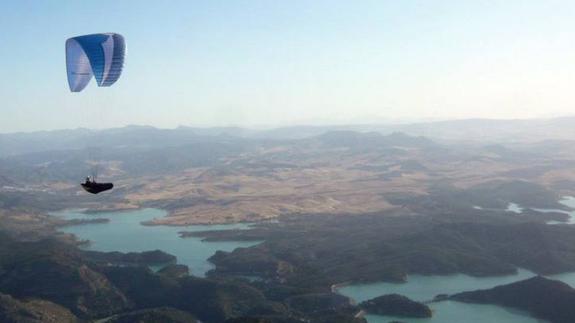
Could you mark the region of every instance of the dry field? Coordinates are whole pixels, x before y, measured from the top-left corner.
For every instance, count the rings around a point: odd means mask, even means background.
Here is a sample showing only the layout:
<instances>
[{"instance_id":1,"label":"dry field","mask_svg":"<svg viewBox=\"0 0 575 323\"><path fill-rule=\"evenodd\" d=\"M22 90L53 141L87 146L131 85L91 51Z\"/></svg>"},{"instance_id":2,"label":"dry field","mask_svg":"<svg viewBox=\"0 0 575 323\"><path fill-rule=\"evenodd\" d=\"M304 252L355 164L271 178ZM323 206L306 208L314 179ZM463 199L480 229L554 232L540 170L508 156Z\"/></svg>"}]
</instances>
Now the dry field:
<instances>
[{"instance_id":1,"label":"dry field","mask_svg":"<svg viewBox=\"0 0 575 323\"><path fill-rule=\"evenodd\" d=\"M386 197L394 193L427 194L429 187L435 183L445 181L457 188L464 189L495 180L529 180L549 187L561 179L575 179L575 171L569 167L551 168L524 179L513 173L549 164L554 157L511 160L484 151L462 154L455 152L442 153L406 147L393 147L402 153L394 154L374 151L358 152L347 149L316 149L287 147L277 147L248 155L231 158L217 167L193 168L177 174L140 178L136 183L128 181L123 184L133 187L126 196L127 200L137 205L153 205L169 209L170 216L155 220L152 224L179 225L206 223L223 223L272 219L283 214L313 214L322 213L350 215L388 210L399 207L391 204Z\"/></svg>"}]
</instances>

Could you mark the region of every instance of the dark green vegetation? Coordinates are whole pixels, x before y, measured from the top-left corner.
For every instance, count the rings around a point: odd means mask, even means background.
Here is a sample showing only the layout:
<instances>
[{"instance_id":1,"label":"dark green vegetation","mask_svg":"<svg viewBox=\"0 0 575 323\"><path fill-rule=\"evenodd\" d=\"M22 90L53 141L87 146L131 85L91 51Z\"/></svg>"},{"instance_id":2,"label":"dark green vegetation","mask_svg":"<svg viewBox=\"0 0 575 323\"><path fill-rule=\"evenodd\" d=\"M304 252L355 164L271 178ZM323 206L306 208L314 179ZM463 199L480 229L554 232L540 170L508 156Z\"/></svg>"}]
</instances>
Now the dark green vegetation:
<instances>
[{"instance_id":1,"label":"dark green vegetation","mask_svg":"<svg viewBox=\"0 0 575 323\"><path fill-rule=\"evenodd\" d=\"M480 290L461 293L451 296L451 299L463 302L487 304L493 304L515 308L528 312L535 317L547 320L553 323L572 323L575 317L575 290L568 285L561 282L548 279L539 276L530 279L506 285L500 286L487 290Z\"/></svg>"},{"instance_id":2,"label":"dark green vegetation","mask_svg":"<svg viewBox=\"0 0 575 323\"><path fill-rule=\"evenodd\" d=\"M173 256L157 251L145 253L112 253L84 252L69 244L55 239L46 239L33 242L18 241L1 232L0 237L0 317L3 322L60 322L109 318L111 322L193 322L192 317L205 322L222 322L230 318L242 317L265 318L271 322L281 322L306 319L316 322L363 322L353 317L358 309L350 305L346 298L335 294L317 294L312 290L293 290L285 295L268 294L269 290L255 287L239 280L203 279L182 274L185 270L178 267L169 267L157 274L139 264L173 260ZM29 321L20 319L25 316ZM60 321L53 319L60 317Z\"/></svg>"},{"instance_id":3,"label":"dark green vegetation","mask_svg":"<svg viewBox=\"0 0 575 323\"><path fill-rule=\"evenodd\" d=\"M218 267L210 274L215 276L232 274L257 275L273 281L282 282L297 286L314 286L326 288L333 284L344 282L386 281L403 281L407 274L440 274L462 273L477 276L512 274L520 267L544 274L550 274L575 270L575 228L563 226L552 226L543 224L504 220L499 220L493 215L482 216L472 213L473 217L460 216L458 222L455 214L446 213L433 215L372 215L349 217L310 216L303 218L286 218L279 224L262 225L249 231L227 231L197 233L210 240L227 239L245 239L266 240L261 244L248 248L240 248L230 253L218 252L211 259Z\"/></svg>"},{"instance_id":4,"label":"dark green vegetation","mask_svg":"<svg viewBox=\"0 0 575 323\"><path fill-rule=\"evenodd\" d=\"M411 196L408 194L399 194L393 195L388 198L392 203L402 205L409 205L410 207L426 213L435 209L443 210L448 209L461 211L469 209L470 206L478 206L490 210L502 210L506 208L511 201L524 207L537 208L565 209L565 207L557 202L560 197L559 195L537 184L525 181L517 180L505 181L495 180L473 186L467 189L459 189L451 185L444 183L438 183L430 187L429 195L425 196ZM542 214L535 211L531 210L536 216L532 220L538 217L548 217L548 214Z\"/></svg>"},{"instance_id":5,"label":"dark green vegetation","mask_svg":"<svg viewBox=\"0 0 575 323\"><path fill-rule=\"evenodd\" d=\"M419 318L427 318L432 316L432 311L427 305L414 301L404 296L396 294L390 294L377 297L359 304L360 307L368 312L373 314L395 316Z\"/></svg>"},{"instance_id":6,"label":"dark green vegetation","mask_svg":"<svg viewBox=\"0 0 575 323\"><path fill-rule=\"evenodd\" d=\"M84 251L84 255L92 261L102 263L124 264L153 265L173 263L177 260L175 256L166 253L160 250L154 250L155 251L120 253L122 252L106 252Z\"/></svg>"}]
</instances>

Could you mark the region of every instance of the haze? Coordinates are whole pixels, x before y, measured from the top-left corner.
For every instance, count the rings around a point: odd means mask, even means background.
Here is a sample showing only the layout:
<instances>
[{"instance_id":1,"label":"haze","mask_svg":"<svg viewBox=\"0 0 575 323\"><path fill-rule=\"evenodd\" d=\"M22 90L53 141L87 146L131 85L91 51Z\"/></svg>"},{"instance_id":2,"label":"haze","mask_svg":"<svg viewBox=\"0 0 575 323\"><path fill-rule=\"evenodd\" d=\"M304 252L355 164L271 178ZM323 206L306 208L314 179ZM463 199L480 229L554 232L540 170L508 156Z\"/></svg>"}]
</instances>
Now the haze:
<instances>
[{"instance_id":1,"label":"haze","mask_svg":"<svg viewBox=\"0 0 575 323\"><path fill-rule=\"evenodd\" d=\"M0 132L9 132L84 127L104 128L135 124L171 127L182 125L218 126L227 125L254 126L274 126L294 124L361 123L422 119L497 118L531 118L572 114L575 92L571 89L575 76L574 51L575 22L572 18L575 3L571 1L502 1L493 1L202 1L141 2L137 1L60 1L54 2L16 1L0 3L0 69L2 73L0 80ZM113 88L97 88L93 81L83 93L70 93L67 86L64 59L64 42L69 36L110 31L121 33L126 37L128 49L124 74Z\"/></svg>"}]
</instances>

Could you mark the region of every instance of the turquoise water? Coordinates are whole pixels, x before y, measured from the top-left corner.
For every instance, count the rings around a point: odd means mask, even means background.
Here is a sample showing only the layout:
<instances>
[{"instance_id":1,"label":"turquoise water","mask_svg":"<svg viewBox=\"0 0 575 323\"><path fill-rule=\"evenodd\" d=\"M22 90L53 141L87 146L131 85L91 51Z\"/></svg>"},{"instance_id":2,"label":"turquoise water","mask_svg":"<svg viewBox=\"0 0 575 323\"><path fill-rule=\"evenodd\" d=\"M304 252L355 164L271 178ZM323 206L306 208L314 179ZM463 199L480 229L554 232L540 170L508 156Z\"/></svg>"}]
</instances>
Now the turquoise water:
<instances>
[{"instance_id":1,"label":"turquoise water","mask_svg":"<svg viewBox=\"0 0 575 323\"><path fill-rule=\"evenodd\" d=\"M575 224L575 197L569 196L565 196L558 202L572 209L571 211L560 210L552 209L535 209L536 211L545 212L554 212L565 213L569 215L567 222L552 221L548 221L547 224L553 224L551 225L562 224Z\"/></svg>"},{"instance_id":2,"label":"turquoise water","mask_svg":"<svg viewBox=\"0 0 575 323\"><path fill-rule=\"evenodd\" d=\"M464 275L436 276L410 276L407 283L403 284L383 283L378 283L359 285L353 285L340 288L338 292L359 302L386 294L397 293L418 301L428 301L438 294L452 294L460 292L491 288L495 286L510 283L528 278L535 274L525 270L520 270L517 275L510 276L477 278ZM527 323L546 322L529 317L524 313L493 305L468 304L450 301L429 304L435 315L430 319L410 319L388 316L369 315L365 316L369 323L387 323L394 320L410 323L454 323L463 322L470 323L491 322L514 323ZM550 225L563 224L571 225L575 223L575 197L565 196L558 202L574 210L569 211L552 209L534 209L543 212L560 212L569 214L568 222L548 221ZM548 276L548 278L562 281L575 288L575 273L565 273L561 274ZM523 211L523 207L515 203L510 203L505 211L520 215ZM474 206L475 209L484 209L478 206Z\"/></svg>"},{"instance_id":3,"label":"turquoise water","mask_svg":"<svg viewBox=\"0 0 575 323\"><path fill-rule=\"evenodd\" d=\"M573 288L575 288L575 272L567 272L569 273L565 273L559 274L546 276L547 278L561 281L569 285Z\"/></svg>"},{"instance_id":4,"label":"turquoise water","mask_svg":"<svg viewBox=\"0 0 575 323\"><path fill-rule=\"evenodd\" d=\"M565 222L555 221L554 220L546 222L551 225L566 224L575 224L575 197L569 196L563 196L558 202L571 209L570 211L558 209L534 208L532 209L539 212L551 212L564 213L569 215L569 219ZM508 207L507 207L506 211L514 213L519 214L519 215L523 213L524 208L519 205L515 203L509 203Z\"/></svg>"},{"instance_id":5,"label":"turquoise water","mask_svg":"<svg viewBox=\"0 0 575 323\"><path fill-rule=\"evenodd\" d=\"M575 197L571 196L563 196L558 202L563 205L571 209L571 210L552 209L534 208L534 210L541 212L553 212L564 213L570 216L566 222L554 221L548 221L547 224L552 225L575 225ZM563 282L575 288L575 272L569 272L560 274L547 276L548 278L558 280ZM512 212L519 214L522 214L523 208L517 204L511 202L506 210Z\"/></svg>"},{"instance_id":6,"label":"turquoise water","mask_svg":"<svg viewBox=\"0 0 575 323\"><path fill-rule=\"evenodd\" d=\"M197 225L181 227L161 226L144 226L139 223L165 216L167 212L157 209L139 209L141 210L86 214L79 211L69 210L51 214L69 219L78 218L107 218L111 221L107 223L89 224L65 227L61 231L74 234L80 239L92 242L85 249L100 251L138 252L158 249L176 256L180 264L187 265L193 275L203 277L207 271L215 267L206 260L218 250L231 251L239 247L248 247L257 244L257 242L202 242L200 238L193 237L185 238L179 238L178 231L196 231L238 229L247 229L249 224L209 225Z\"/></svg>"},{"instance_id":7,"label":"turquoise water","mask_svg":"<svg viewBox=\"0 0 575 323\"><path fill-rule=\"evenodd\" d=\"M395 293L403 295L420 302L429 301L438 294L452 294L465 291L490 288L495 286L529 278L535 274L525 270L519 270L517 275L493 277L473 277L461 274L444 276L433 276L409 275L407 283L378 283L351 285L340 288L338 292L353 299L358 303L381 295ZM385 323L395 320L411 323L458 323L462 322L471 323L497 322L506 323L531 323L546 322L529 317L524 313L493 305L468 304L451 301L440 302L428 304L434 313L434 317L427 319L415 319L374 315L365 315L369 323Z\"/></svg>"},{"instance_id":8,"label":"turquoise water","mask_svg":"<svg viewBox=\"0 0 575 323\"><path fill-rule=\"evenodd\" d=\"M502 307L491 305L469 304L450 301L445 302L429 304L433 311L433 317L429 319L417 319L389 316L367 315L365 317L369 323L388 323L393 320L409 323L496 323L541 323L547 321L538 320L530 317L525 314L507 309Z\"/></svg>"},{"instance_id":9,"label":"turquoise water","mask_svg":"<svg viewBox=\"0 0 575 323\"><path fill-rule=\"evenodd\" d=\"M340 288L339 292L352 298L356 301L361 302L382 295L395 293L403 295L417 301L424 302L432 300L437 294L453 294L461 292L494 287L498 285L507 284L520 280L523 280L534 276L535 274L526 270L519 270L517 275L513 275L490 277L474 277L462 274L439 276L409 275L407 283L386 283L382 282L376 283L351 285Z\"/></svg>"},{"instance_id":10,"label":"turquoise water","mask_svg":"<svg viewBox=\"0 0 575 323\"><path fill-rule=\"evenodd\" d=\"M88 214L70 210L53 214L67 219L78 218L107 218L111 221L107 223L79 225L62 228L62 231L75 234L79 239L91 240L91 244L84 248L91 250L106 251L136 252L159 249L176 256L179 263L189 266L195 276L203 276L214 266L206 260L218 250L231 251L239 247L247 247L257 244L257 242L202 242L200 238L191 237L183 239L178 236L179 231L196 231L238 229L249 229L249 224L211 225L198 225L182 227L158 226L142 226L141 222L165 216L166 211L155 209L140 209L142 210ZM490 288L495 286L529 278L535 274L525 270L519 270L518 275L478 278L460 274L445 276L429 276L413 275L409 276L408 282L403 284L379 283L352 285L340 288L338 292L359 302L385 294L396 293L404 295L418 301L428 301L438 294L453 294L458 292ZM412 319L387 316L365 315L369 323L387 323L394 320L410 323L476 323L491 322L514 323L535 323L546 322L529 317L527 314L492 305L467 304L449 301L428 304L434 312L434 317L430 319ZM575 287L575 273L568 273L548 277L561 280ZM575 198L561 200L567 203L575 205Z\"/></svg>"},{"instance_id":11,"label":"turquoise water","mask_svg":"<svg viewBox=\"0 0 575 323\"><path fill-rule=\"evenodd\" d=\"M506 210L508 212L510 212L514 213L519 214L523 212L523 208L518 205L519 204L513 203L509 203Z\"/></svg>"}]
</instances>

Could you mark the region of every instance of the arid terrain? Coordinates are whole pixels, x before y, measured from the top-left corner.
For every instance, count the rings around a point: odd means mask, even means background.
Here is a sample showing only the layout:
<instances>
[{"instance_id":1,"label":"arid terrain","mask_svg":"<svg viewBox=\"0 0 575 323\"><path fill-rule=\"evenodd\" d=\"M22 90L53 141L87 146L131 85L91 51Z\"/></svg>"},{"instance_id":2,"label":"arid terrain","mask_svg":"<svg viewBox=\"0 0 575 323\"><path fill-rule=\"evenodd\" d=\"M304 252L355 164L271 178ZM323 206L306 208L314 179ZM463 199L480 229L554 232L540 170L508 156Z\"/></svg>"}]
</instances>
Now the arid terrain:
<instances>
[{"instance_id":1,"label":"arid terrain","mask_svg":"<svg viewBox=\"0 0 575 323\"><path fill-rule=\"evenodd\" d=\"M0 162L3 192L24 192L60 203L59 207L69 206L100 210L146 207L160 207L169 211L170 216L148 223L175 225L256 221L294 214L362 214L406 207L393 201L400 195L427 196L433 187L446 186L462 190L480 188L485 185L523 181L550 191L567 195L575 191L575 146L571 141L559 140L538 141L536 136L524 141L525 133L500 144L426 138L395 132L388 134L326 129L323 134L293 139L297 133L274 139L271 134L247 137L223 134L197 134L197 130L178 129L169 131L135 127L107 133L94 133L94 139L85 138L68 149L14 153ZM76 184L93 170L95 164L99 170L99 178L103 181L114 180L116 188L111 192L89 197ZM97 155L83 153L92 145L100 145Z\"/></svg>"}]
</instances>

